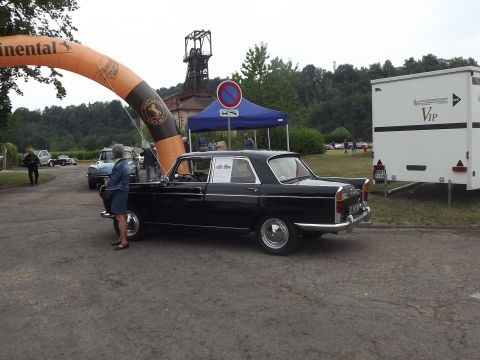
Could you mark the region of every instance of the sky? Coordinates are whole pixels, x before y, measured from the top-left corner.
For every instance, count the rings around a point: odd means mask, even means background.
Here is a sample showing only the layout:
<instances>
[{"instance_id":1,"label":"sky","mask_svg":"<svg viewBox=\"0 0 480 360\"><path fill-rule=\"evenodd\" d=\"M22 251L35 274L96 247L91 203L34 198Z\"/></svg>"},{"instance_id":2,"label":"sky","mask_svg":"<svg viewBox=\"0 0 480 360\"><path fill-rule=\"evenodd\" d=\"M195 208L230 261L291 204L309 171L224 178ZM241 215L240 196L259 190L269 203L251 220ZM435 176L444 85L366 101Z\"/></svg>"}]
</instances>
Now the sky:
<instances>
[{"instance_id":1,"label":"sky","mask_svg":"<svg viewBox=\"0 0 480 360\"><path fill-rule=\"evenodd\" d=\"M75 36L81 43L127 66L155 89L173 86L184 81L187 67L183 61L185 37L194 30L211 30L212 54L209 63L210 78L226 78L239 71L249 49L262 42L267 44L270 58L278 57L286 61L290 60L301 68L310 64L333 71L333 64L351 64L358 68L390 59L394 66L402 66L405 59L412 57L418 59L430 53L442 58L471 57L480 62L480 28L478 24L480 0L424 0L420 1L410 0L337 0L333 1L313 0L243 0L236 3L217 0L188 0L166 1L144 0L77 0L80 8L71 15L78 30ZM10 94L13 108L23 107L42 110L47 106L65 106L100 101L122 100L117 95L93 81L67 71L61 71L64 75L62 82L68 94L63 100L56 99L54 87L30 81L26 83L18 82L25 96Z\"/></svg>"}]
</instances>

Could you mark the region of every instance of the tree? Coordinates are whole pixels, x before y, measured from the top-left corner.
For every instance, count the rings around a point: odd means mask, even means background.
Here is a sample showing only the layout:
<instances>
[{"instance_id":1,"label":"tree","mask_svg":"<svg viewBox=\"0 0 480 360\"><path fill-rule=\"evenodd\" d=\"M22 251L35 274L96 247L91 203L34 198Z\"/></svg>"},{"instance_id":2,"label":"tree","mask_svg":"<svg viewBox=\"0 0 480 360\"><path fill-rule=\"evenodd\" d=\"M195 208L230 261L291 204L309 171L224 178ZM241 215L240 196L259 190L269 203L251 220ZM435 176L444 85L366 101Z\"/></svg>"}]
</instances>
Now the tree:
<instances>
[{"instance_id":1,"label":"tree","mask_svg":"<svg viewBox=\"0 0 480 360\"><path fill-rule=\"evenodd\" d=\"M348 140L352 139L352 136L350 132L344 127L337 127L330 135L331 139L338 143L344 143L342 142L346 139Z\"/></svg>"},{"instance_id":2,"label":"tree","mask_svg":"<svg viewBox=\"0 0 480 360\"><path fill-rule=\"evenodd\" d=\"M290 61L285 62L281 59L277 57L267 62L270 57L267 51L267 44L261 43L248 51L245 59L241 67L240 73L234 73L232 77L241 86L244 97L259 105L276 109L287 113L289 118L302 122L306 117L305 112L301 105L298 94L297 88L299 81L299 74L297 66Z\"/></svg>"},{"instance_id":3,"label":"tree","mask_svg":"<svg viewBox=\"0 0 480 360\"><path fill-rule=\"evenodd\" d=\"M320 68L316 68L314 65L310 64L303 68L300 74L299 84L298 82L297 90L300 100L305 107L312 105L316 101L323 100L325 95L325 91L327 72L326 70Z\"/></svg>"},{"instance_id":4,"label":"tree","mask_svg":"<svg viewBox=\"0 0 480 360\"><path fill-rule=\"evenodd\" d=\"M262 87L268 72L268 66L267 61L269 58L267 51L267 44L263 43L259 45L255 45L253 50L250 48L247 52L245 59L241 66L240 74L237 72L233 74L232 78L241 86L243 95L250 100L261 105L263 104L263 98Z\"/></svg>"},{"instance_id":5,"label":"tree","mask_svg":"<svg viewBox=\"0 0 480 360\"><path fill-rule=\"evenodd\" d=\"M71 41L74 41L73 32L77 30L73 25L69 12L78 9L77 0L0 0L0 36L15 35L19 34L30 35L40 35L66 38ZM62 98L66 95L66 91L59 79L62 75L54 69L50 69L49 75L44 75L41 71L39 66L20 66L22 67L0 68L0 130L6 119L6 113L11 111L11 103L8 94L10 90L14 91L17 95L24 95L17 84L17 80L22 79L26 81L33 79L39 82L49 84L53 84L57 92L57 98Z\"/></svg>"}]
</instances>

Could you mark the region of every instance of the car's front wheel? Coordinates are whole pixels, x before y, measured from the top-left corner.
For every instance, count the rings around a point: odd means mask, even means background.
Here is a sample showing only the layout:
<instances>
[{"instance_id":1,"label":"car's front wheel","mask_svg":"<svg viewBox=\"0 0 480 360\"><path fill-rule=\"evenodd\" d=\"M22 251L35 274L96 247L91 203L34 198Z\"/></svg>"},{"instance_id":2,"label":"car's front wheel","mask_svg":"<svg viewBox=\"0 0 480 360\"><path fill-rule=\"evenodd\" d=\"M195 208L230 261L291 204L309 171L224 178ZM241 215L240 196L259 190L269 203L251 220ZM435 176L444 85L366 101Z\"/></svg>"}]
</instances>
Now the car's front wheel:
<instances>
[{"instance_id":1,"label":"car's front wheel","mask_svg":"<svg viewBox=\"0 0 480 360\"><path fill-rule=\"evenodd\" d=\"M145 231L145 225L141 214L138 210L134 209L128 209L126 214L127 220L127 237L129 241L133 241L138 240L142 237ZM118 236L120 232L117 221L118 220L114 219L114 228Z\"/></svg>"},{"instance_id":2,"label":"car's front wheel","mask_svg":"<svg viewBox=\"0 0 480 360\"><path fill-rule=\"evenodd\" d=\"M51 167L52 167L56 164L53 163L55 162L51 160L48 162L48 166Z\"/></svg>"},{"instance_id":3,"label":"car's front wheel","mask_svg":"<svg viewBox=\"0 0 480 360\"><path fill-rule=\"evenodd\" d=\"M274 255L285 255L294 250L298 243L298 230L290 222L279 217L265 217L257 224L256 231L257 239L261 247L268 253Z\"/></svg>"}]
</instances>

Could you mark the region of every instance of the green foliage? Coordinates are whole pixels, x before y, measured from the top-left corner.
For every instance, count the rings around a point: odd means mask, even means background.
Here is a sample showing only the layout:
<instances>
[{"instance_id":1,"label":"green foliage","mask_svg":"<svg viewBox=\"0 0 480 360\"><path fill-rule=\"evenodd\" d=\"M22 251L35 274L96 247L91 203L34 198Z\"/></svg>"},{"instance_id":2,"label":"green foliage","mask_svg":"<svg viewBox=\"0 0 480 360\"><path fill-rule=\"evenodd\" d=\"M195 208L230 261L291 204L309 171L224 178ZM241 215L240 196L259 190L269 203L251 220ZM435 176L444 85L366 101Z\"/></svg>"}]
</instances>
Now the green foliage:
<instances>
[{"instance_id":1,"label":"green foliage","mask_svg":"<svg viewBox=\"0 0 480 360\"><path fill-rule=\"evenodd\" d=\"M277 57L268 62L269 56L267 50L267 45L262 43L247 51L246 57L241 67L240 74L236 72L231 77L241 86L244 97L257 104L263 106L286 112L291 120L301 123L306 119L306 111L301 105L297 91L297 87L300 80L297 66L290 61L285 62Z\"/></svg>"},{"instance_id":2,"label":"green foliage","mask_svg":"<svg viewBox=\"0 0 480 360\"><path fill-rule=\"evenodd\" d=\"M17 166L17 156L18 158L17 148L14 144L10 143L5 143L5 145L7 153L7 163L6 161L7 168L11 168ZM1 146L0 145L0 150L3 150ZM4 164L0 164L0 168L2 165Z\"/></svg>"},{"instance_id":3,"label":"green foliage","mask_svg":"<svg viewBox=\"0 0 480 360\"><path fill-rule=\"evenodd\" d=\"M78 9L77 0L0 0L0 36L23 34L30 35L41 35L53 37L67 38L69 40L74 41L73 32L78 29L74 27L70 13ZM33 79L39 82L49 84L53 84L57 91L57 97L62 98L66 95L66 91L59 79L62 75L52 68L47 76L40 70L40 66L19 66L21 67L0 68L0 124L6 120L6 114L11 111L11 103L8 94L10 90L21 96L22 92L16 81L22 79L26 81Z\"/></svg>"},{"instance_id":4,"label":"green foliage","mask_svg":"<svg viewBox=\"0 0 480 360\"><path fill-rule=\"evenodd\" d=\"M124 110L120 101L116 100L111 102L96 102L92 104L76 106L69 106L65 108L55 106L47 107L42 111L33 111L23 108L17 109L14 115L19 117L18 135L14 140L21 150L31 146L37 149L47 149L51 151L80 150L96 150L117 142L134 146L140 146L140 138L135 127Z\"/></svg>"},{"instance_id":5,"label":"green foliage","mask_svg":"<svg viewBox=\"0 0 480 360\"><path fill-rule=\"evenodd\" d=\"M92 150L88 151L84 150L78 150L60 151L56 151L50 152L52 158L56 158L60 155L67 155L72 158L77 158L77 160L94 160L98 158L100 150L96 149L98 150Z\"/></svg>"},{"instance_id":6,"label":"green foliage","mask_svg":"<svg viewBox=\"0 0 480 360\"><path fill-rule=\"evenodd\" d=\"M334 141L337 143L343 143L345 139L348 141L352 141L352 134L344 127L338 127L330 134L327 141L329 142Z\"/></svg>"},{"instance_id":7,"label":"green foliage","mask_svg":"<svg viewBox=\"0 0 480 360\"><path fill-rule=\"evenodd\" d=\"M15 139L17 140L20 121L21 120L19 116L8 112L5 116L4 121L0 121L0 143L12 142L16 142Z\"/></svg>"},{"instance_id":8,"label":"green foliage","mask_svg":"<svg viewBox=\"0 0 480 360\"><path fill-rule=\"evenodd\" d=\"M322 134L317 130L309 128L299 127L291 127L289 132L290 142L290 147L291 151L297 152L303 155L312 154L321 154L325 152L324 147L324 138Z\"/></svg>"}]
</instances>

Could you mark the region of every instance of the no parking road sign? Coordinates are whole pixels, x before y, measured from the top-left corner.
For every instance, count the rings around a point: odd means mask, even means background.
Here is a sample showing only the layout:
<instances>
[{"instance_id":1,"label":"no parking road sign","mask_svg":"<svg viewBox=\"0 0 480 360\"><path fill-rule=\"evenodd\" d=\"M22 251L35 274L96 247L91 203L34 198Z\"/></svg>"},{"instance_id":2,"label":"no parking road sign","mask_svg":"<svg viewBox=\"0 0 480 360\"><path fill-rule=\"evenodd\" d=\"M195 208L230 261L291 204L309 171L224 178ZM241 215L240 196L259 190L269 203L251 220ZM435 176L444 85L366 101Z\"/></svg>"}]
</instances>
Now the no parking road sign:
<instances>
[{"instance_id":1,"label":"no parking road sign","mask_svg":"<svg viewBox=\"0 0 480 360\"><path fill-rule=\"evenodd\" d=\"M242 99L242 94L240 86L235 82L230 80L226 80L219 84L217 88L217 98L221 105L227 108L234 108L239 105Z\"/></svg>"}]
</instances>

